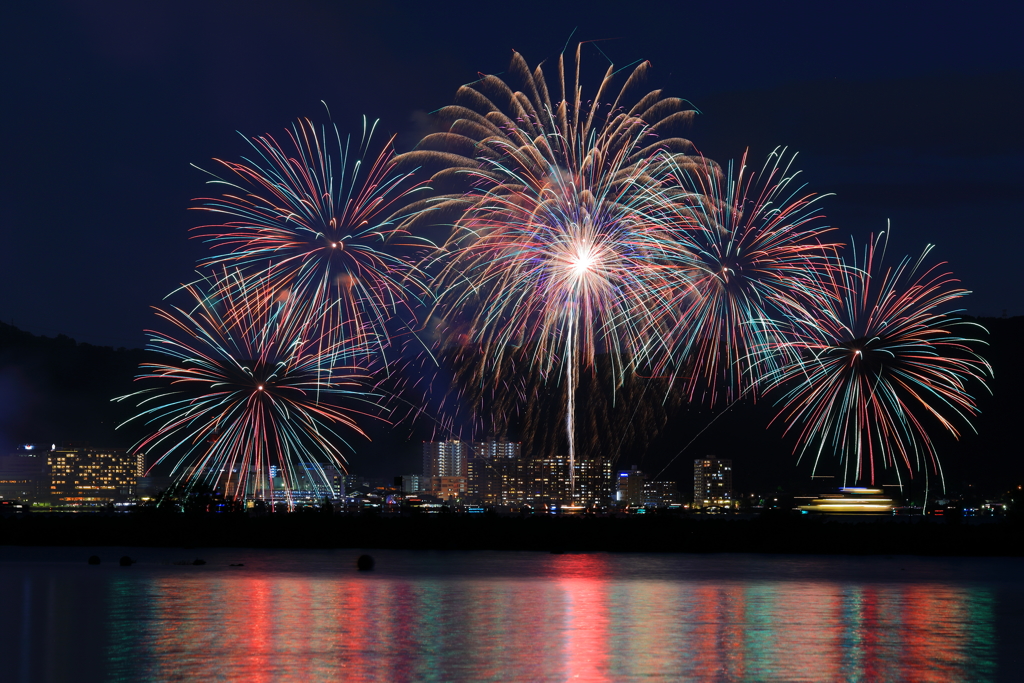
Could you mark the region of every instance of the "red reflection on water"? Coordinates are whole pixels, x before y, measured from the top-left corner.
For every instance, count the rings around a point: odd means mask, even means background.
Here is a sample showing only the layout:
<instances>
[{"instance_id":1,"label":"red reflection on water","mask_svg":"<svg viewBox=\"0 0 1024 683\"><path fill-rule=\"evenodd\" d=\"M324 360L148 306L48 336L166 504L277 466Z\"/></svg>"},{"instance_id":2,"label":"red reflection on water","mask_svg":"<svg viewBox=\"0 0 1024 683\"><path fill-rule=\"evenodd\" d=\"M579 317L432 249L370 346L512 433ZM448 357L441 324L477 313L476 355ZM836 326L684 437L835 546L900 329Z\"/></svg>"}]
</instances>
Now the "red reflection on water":
<instances>
[{"instance_id":1,"label":"red reflection on water","mask_svg":"<svg viewBox=\"0 0 1024 683\"><path fill-rule=\"evenodd\" d=\"M248 598L242 603L247 614L245 634L247 641L245 651L245 675L247 679L260 683L272 681L272 677L266 669L270 664L269 655L274 651L272 625L274 609L272 588L266 579L244 579L242 583L242 592Z\"/></svg>"},{"instance_id":2,"label":"red reflection on water","mask_svg":"<svg viewBox=\"0 0 1024 683\"><path fill-rule=\"evenodd\" d=\"M971 617L957 589L939 585L924 586L912 585L905 588L904 605L904 617L902 626L905 657L903 667L916 672L913 681L941 683L963 676L963 632Z\"/></svg>"},{"instance_id":3,"label":"red reflection on water","mask_svg":"<svg viewBox=\"0 0 1024 683\"><path fill-rule=\"evenodd\" d=\"M771 619L759 652L759 669L805 680L842 680L843 650L851 644L843 644L843 629L848 628L842 612L841 588L834 583L786 583L775 589L766 606Z\"/></svg>"},{"instance_id":4,"label":"red reflection on water","mask_svg":"<svg viewBox=\"0 0 1024 683\"><path fill-rule=\"evenodd\" d=\"M691 632L685 647L690 655L694 673L699 676L713 678L721 676L729 677L743 675L745 668L744 658L743 627L746 621L744 598L742 589L737 586L718 586L702 584L694 586L689 598L693 601L695 609L691 613L691 622L699 626Z\"/></svg>"},{"instance_id":5,"label":"red reflection on water","mask_svg":"<svg viewBox=\"0 0 1024 683\"><path fill-rule=\"evenodd\" d=\"M887 674L878 626L884 623L884 618L880 613L880 602L879 589L874 586L867 586L863 592L860 615L860 630L862 641L863 658L861 668L867 680L886 680L885 674Z\"/></svg>"},{"instance_id":6,"label":"red reflection on water","mask_svg":"<svg viewBox=\"0 0 1024 683\"><path fill-rule=\"evenodd\" d=\"M854 585L831 582L730 582L624 579L615 573L615 559L604 555L565 555L536 558L544 576L513 580L306 576L266 574L155 579L147 588L149 620L136 623L135 656L125 661L137 668L137 679L228 678L259 682L327 680L504 680L605 682L636 679L865 680L947 681L967 678L992 666L983 635L972 636L972 630L989 628L991 617L966 588L936 584L900 585Z\"/></svg>"},{"instance_id":7,"label":"red reflection on water","mask_svg":"<svg viewBox=\"0 0 1024 683\"><path fill-rule=\"evenodd\" d=\"M565 622L566 626L565 643L565 661L568 675L567 680L595 683L608 682L609 656L608 648L609 634L607 569L607 559L604 555L560 555L552 568L557 574L565 577L558 580L558 584L565 594Z\"/></svg>"},{"instance_id":8,"label":"red reflection on water","mask_svg":"<svg viewBox=\"0 0 1024 683\"><path fill-rule=\"evenodd\" d=\"M327 597L336 607L337 621L330 625L331 630L337 631L331 636L337 648L346 653L350 651L360 653L359 657L343 657L345 679L357 682L374 680L376 659L371 651L371 639L381 638L381 626L387 627L387 621L381 621L380 625L374 623L376 616L370 599L368 581L347 579L336 584L335 589L329 592Z\"/></svg>"},{"instance_id":9,"label":"red reflection on water","mask_svg":"<svg viewBox=\"0 0 1024 683\"><path fill-rule=\"evenodd\" d=\"M418 637L418 624L422 615L414 589L409 583L402 582L395 585L390 600L392 613L376 627L378 638L382 635L382 631L394 640L396 651L410 657L393 667L389 679L402 683L415 680L415 667L412 660L422 647Z\"/></svg>"}]
</instances>

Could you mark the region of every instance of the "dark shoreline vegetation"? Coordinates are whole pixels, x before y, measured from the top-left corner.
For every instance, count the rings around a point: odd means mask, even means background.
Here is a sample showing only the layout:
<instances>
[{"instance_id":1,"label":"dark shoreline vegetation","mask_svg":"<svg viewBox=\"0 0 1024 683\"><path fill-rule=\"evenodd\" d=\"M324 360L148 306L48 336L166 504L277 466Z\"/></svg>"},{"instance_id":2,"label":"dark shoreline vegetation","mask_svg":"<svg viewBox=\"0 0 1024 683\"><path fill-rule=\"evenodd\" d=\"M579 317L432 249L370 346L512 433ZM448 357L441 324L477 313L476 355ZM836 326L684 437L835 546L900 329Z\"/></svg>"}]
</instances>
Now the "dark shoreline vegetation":
<instances>
[{"instance_id":1,"label":"dark shoreline vegetation","mask_svg":"<svg viewBox=\"0 0 1024 683\"><path fill-rule=\"evenodd\" d=\"M448 514L383 517L375 515L280 514L259 516L223 514L33 514L0 518L0 545L12 546L147 547L350 548L428 550L505 550L559 552L601 552L734 553L957 556L1024 556L1024 522L1016 518L993 520L822 517L773 512L762 516L696 518L671 514L622 517L578 517L471 515Z\"/></svg>"}]
</instances>

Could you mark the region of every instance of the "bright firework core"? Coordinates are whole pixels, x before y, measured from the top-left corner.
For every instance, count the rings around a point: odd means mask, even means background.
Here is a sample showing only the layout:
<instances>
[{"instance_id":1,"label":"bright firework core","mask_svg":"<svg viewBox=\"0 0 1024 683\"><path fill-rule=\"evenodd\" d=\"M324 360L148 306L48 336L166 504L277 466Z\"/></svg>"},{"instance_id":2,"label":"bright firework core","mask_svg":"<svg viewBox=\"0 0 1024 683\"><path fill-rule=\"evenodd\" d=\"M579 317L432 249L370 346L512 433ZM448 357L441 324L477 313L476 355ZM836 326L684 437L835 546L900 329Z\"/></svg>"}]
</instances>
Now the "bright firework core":
<instances>
[{"instance_id":1,"label":"bright firework core","mask_svg":"<svg viewBox=\"0 0 1024 683\"><path fill-rule=\"evenodd\" d=\"M587 236L576 236L560 246L555 255L555 262L559 268L564 268L566 283L575 288L584 280L591 280L595 277L606 276L610 264L608 259L612 255L607 248L595 243L593 239Z\"/></svg>"},{"instance_id":2,"label":"bright firework core","mask_svg":"<svg viewBox=\"0 0 1024 683\"><path fill-rule=\"evenodd\" d=\"M570 266L576 275L581 275L585 272L591 270L597 259L591 248L587 248L579 252L570 259Z\"/></svg>"}]
</instances>

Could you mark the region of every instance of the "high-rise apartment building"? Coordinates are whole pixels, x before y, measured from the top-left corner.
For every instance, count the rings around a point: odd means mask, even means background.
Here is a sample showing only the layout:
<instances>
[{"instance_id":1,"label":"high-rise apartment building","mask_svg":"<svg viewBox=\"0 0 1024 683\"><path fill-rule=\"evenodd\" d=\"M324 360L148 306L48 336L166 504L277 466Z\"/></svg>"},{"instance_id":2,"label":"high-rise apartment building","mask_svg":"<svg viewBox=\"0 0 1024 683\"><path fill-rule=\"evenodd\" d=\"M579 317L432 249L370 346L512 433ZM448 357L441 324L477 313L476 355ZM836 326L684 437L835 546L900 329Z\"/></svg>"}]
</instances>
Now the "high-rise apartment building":
<instances>
[{"instance_id":1,"label":"high-rise apartment building","mask_svg":"<svg viewBox=\"0 0 1024 683\"><path fill-rule=\"evenodd\" d=\"M467 476L467 447L463 442L454 440L438 442L423 442L423 474L424 478L436 477Z\"/></svg>"},{"instance_id":2,"label":"high-rise apartment building","mask_svg":"<svg viewBox=\"0 0 1024 683\"><path fill-rule=\"evenodd\" d=\"M725 507L732 506L733 502L732 477L732 460L726 459L708 458L694 460L694 495L693 506L697 508L714 506Z\"/></svg>"},{"instance_id":3,"label":"high-rise apartment building","mask_svg":"<svg viewBox=\"0 0 1024 683\"><path fill-rule=\"evenodd\" d=\"M521 443L491 439L474 442L472 455L467 462L467 497L469 501L491 505L508 505L513 498L518 499L522 486Z\"/></svg>"},{"instance_id":4,"label":"high-rise apartment building","mask_svg":"<svg viewBox=\"0 0 1024 683\"><path fill-rule=\"evenodd\" d=\"M466 496L468 479L468 449L465 443L455 440L439 442L423 442L423 478L419 484L420 488L425 494L448 500L460 499Z\"/></svg>"},{"instance_id":5,"label":"high-rise apartment building","mask_svg":"<svg viewBox=\"0 0 1024 683\"><path fill-rule=\"evenodd\" d=\"M523 501L524 495L525 462L520 458L471 458L468 463L467 472L467 497L469 501L489 505L514 505Z\"/></svg>"},{"instance_id":6,"label":"high-rise apartment building","mask_svg":"<svg viewBox=\"0 0 1024 683\"><path fill-rule=\"evenodd\" d=\"M521 443L504 440L492 440L477 441L473 445L473 450L472 457L476 459L484 458L489 460L502 459L512 459L521 457Z\"/></svg>"},{"instance_id":7,"label":"high-rise apartment building","mask_svg":"<svg viewBox=\"0 0 1024 683\"><path fill-rule=\"evenodd\" d=\"M570 465L568 456L562 455L551 456L525 460L523 490L525 502L535 504L559 503L563 505L580 505L585 506L608 505L612 498L612 485L613 473L611 461L604 458L579 458L575 460L575 490L570 489Z\"/></svg>"}]
</instances>

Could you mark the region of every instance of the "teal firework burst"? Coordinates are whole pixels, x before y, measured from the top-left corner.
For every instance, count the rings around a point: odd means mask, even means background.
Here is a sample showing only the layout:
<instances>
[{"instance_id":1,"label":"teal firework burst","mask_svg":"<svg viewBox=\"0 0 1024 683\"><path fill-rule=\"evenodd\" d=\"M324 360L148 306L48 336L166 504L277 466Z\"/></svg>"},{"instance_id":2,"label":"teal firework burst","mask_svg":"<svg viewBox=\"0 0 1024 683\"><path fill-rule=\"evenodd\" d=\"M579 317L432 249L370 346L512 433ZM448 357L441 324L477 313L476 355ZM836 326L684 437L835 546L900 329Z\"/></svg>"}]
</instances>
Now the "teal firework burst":
<instances>
[{"instance_id":1,"label":"teal firework burst","mask_svg":"<svg viewBox=\"0 0 1024 683\"><path fill-rule=\"evenodd\" d=\"M303 477L325 478L324 466L344 468L345 433L363 436L356 417L378 414L376 396L364 390L366 375L355 363L362 354L334 335L321 336L323 311L293 296L272 295L278 283L268 276L256 281L235 272L223 272L219 278L206 278L181 288L190 301L187 306L156 309L169 331L149 331L149 349L159 355L159 360L141 365L138 380L153 386L117 400L137 400L139 412L133 420L142 420L154 430L134 448L152 455L155 465L165 461L173 462L172 475L189 485L200 482L223 491L228 498L275 499L275 491L289 499ZM359 412L341 406L341 401L364 406ZM270 476L277 472L280 485Z\"/></svg>"},{"instance_id":2,"label":"teal firework burst","mask_svg":"<svg viewBox=\"0 0 1024 683\"><path fill-rule=\"evenodd\" d=\"M936 426L956 436L978 411L971 385L984 387L992 368L972 348L980 342L958 331L964 329L985 330L947 310L968 293L940 265L924 266L930 247L916 260L905 258L894 266L884 266L885 232L866 245L862 260L842 269L833 269L824 283L832 295L822 301L831 304L816 311L815 326L796 331L789 343L796 360L770 373L768 388L783 391L777 418L797 435L797 451L814 456L816 468L821 457L836 454L843 460L846 480L875 482L882 467L904 467L911 472L924 466L942 474L930 434Z\"/></svg>"},{"instance_id":3,"label":"teal firework burst","mask_svg":"<svg viewBox=\"0 0 1024 683\"><path fill-rule=\"evenodd\" d=\"M227 265L244 273L243 283L253 282L256 291L267 291L269 304L284 292L323 310L324 332L336 331L367 352L383 352L389 344L388 321L408 314L429 291L413 263L418 250L430 245L398 227L403 211L424 187L416 182L413 171L397 171L391 139L370 157L375 126L365 122L359 142L341 136L336 126L316 126L306 118L292 125L282 142L269 135L249 139L257 156L237 162L217 160L232 176L209 181L226 189L221 197L198 200L197 209L224 217L224 222L196 227L213 246L215 253L203 262L203 266Z\"/></svg>"}]
</instances>

